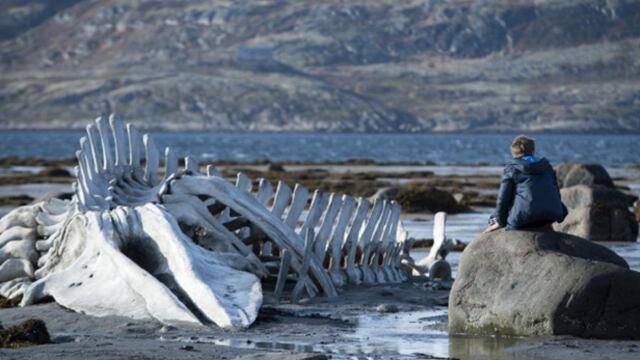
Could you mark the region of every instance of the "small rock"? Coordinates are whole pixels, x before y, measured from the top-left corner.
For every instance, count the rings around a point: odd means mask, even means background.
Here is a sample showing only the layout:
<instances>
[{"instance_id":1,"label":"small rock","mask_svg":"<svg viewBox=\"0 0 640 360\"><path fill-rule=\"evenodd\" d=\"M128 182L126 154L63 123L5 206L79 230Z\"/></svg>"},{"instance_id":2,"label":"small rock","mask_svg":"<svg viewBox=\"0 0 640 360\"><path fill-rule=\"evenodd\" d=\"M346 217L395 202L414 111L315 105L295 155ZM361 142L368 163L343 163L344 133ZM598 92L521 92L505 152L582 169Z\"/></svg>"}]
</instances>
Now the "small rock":
<instances>
[{"instance_id":1,"label":"small rock","mask_svg":"<svg viewBox=\"0 0 640 360\"><path fill-rule=\"evenodd\" d=\"M10 299L0 295L0 309L5 308L9 308L16 307L20 304L22 297L23 296L20 296Z\"/></svg>"},{"instance_id":2,"label":"small rock","mask_svg":"<svg viewBox=\"0 0 640 360\"><path fill-rule=\"evenodd\" d=\"M270 163L268 167L268 171L273 172L284 172L286 171L281 163Z\"/></svg>"},{"instance_id":3,"label":"small rock","mask_svg":"<svg viewBox=\"0 0 640 360\"><path fill-rule=\"evenodd\" d=\"M597 164L560 163L556 168L557 179L560 187L569 187L577 185L585 185L589 186L600 185L610 188L614 187L613 181L603 165Z\"/></svg>"},{"instance_id":4,"label":"small rock","mask_svg":"<svg viewBox=\"0 0 640 360\"><path fill-rule=\"evenodd\" d=\"M399 312L399 308L395 305L391 304L381 304L376 307L376 311L380 313L395 313Z\"/></svg>"},{"instance_id":5,"label":"small rock","mask_svg":"<svg viewBox=\"0 0 640 360\"><path fill-rule=\"evenodd\" d=\"M554 224L554 230L567 233L593 241L636 241L638 233L638 224L633 213L628 210L629 204L628 197L620 191L602 186L592 186L579 185L561 189L562 200L569 210L569 214L562 223Z\"/></svg>"},{"instance_id":6,"label":"small rock","mask_svg":"<svg viewBox=\"0 0 640 360\"><path fill-rule=\"evenodd\" d=\"M394 197L397 202L402 206L402 210L407 213L416 213L428 211L435 214L440 211L443 211L452 214L461 212L467 210L468 208L459 204L456 200L450 193L424 184L408 184L399 188L398 192Z\"/></svg>"},{"instance_id":7,"label":"small rock","mask_svg":"<svg viewBox=\"0 0 640 360\"><path fill-rule=\"evenodd\" d=\"M7 348L19 348L42 344L47 344L51 343L51 339L45 324L41 319L29 319L20 324L3 329L0 330L0 347Z\"/></svg>"},{"instance_id":8,"label":"small rock","mask_svg":"<svg viewBox=\"0 0 640 360\"><path fill-rule=\"evenodd\" d=\"M412 248L430 248L432 245L433 247L433 239L418 239L416 240L415 240Z\"/></svg>"},{"instance_id":9,"label":"small rock","mask_svg":"<svg viewBox=\"0 0 640 360\"><path fill-rule=\"evenodd\" d=\"M50 166L44 168L38 172L38 175L50 177L71 177L71 175L66 169L54 166Z\"/></svg>"},{"instance_id":10,"label":"small rock","mask_svg":"<svg viewBox=\"0 0 640 360\"><path fill-rule=\"evenodd\" d=\"M175 327L168 325L164 325L157 331L160 333L166 333L171 331L175 331L176 329Z\"/></svg>"},{"instance_id":11,"label":"small rock","mask_svg":"<svg viewBox=\"0 0 640 360\"><path fill-rule=\"evenodd\" d=\"M438 306L448 306L448 298L444 298L442 299L438 299L434 301L434 304Z\"/></svg>"},{"instance_id":12,"label":"small rock","mask_svg":"<svg viewBox=\"0 0 640 360\"><path fill-rule=\"evenodd\" d=\"M185 345L180 348L180 349L186 351L193 351L195 350L193 346L189 345Z\"/></svg>"}]
</instances>

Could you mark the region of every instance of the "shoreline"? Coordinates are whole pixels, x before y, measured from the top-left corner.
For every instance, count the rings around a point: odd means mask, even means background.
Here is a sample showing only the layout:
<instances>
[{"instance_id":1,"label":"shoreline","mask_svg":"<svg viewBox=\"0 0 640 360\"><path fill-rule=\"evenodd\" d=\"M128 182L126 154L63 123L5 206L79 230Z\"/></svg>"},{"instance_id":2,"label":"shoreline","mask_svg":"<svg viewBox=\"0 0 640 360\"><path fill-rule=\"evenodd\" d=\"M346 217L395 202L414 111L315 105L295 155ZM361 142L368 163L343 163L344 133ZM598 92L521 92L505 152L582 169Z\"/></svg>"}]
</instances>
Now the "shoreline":
<instances>
[{"instance_id":1,"label":"shoreline","mask_svg":"<svg viewBox=\"0 0 640 360\"><path fill-rule=\"evenodd\" d=\"M274 163L266 161L234 162L230 161L213 162L207 161L199 163L202 172L208 164L214 165L226 178L233 179L239 171L255 180L264 178L275 184L281 180L292 186L299 183L311 190L319 190L359 196L370 197L381 189L398 188L412 195L430 189L436 189L449 193L461 207L456 209L453 202L446 200L450 203L443 210L452 213L494 206L502 172L502 167L495 165L434 165L423 162L406 162L382 163L371 161L352 160L341 162L299 162L295 161ZM20 159L12 157L0 159L0 207L10 204L24 204L26 200L18 201L6 198L18 196L29 196L34 200L45 194L39 193L35 196L30 193L37 184L55 187L54 191L60 192L74 181L73 173L77 160L73 159L59 160L50 160L38 158ZM608 172L621 190L640 194L640 166L632 167L609 167ZM417 214L429 209L428 203L420 203L418 207L403 205L404 213Z\"/></svg>"},{"instance_id":2,"label":"shoreline","mask_svg":"<svg viewBox=\"0 0 640 360\"><path fill-rule=\"evenodd\" d=\"M54 343L16 349L0 349L0 357L39 359L61 358L70 359L164 359L186 358L193 359L273 359L308 360L366 358L414 359L418 358L441 359L533 360L538 359L558 360L563 359L601 359L606 357L625 360L636 359L640 350L640 341L628 341L581 339L570 336L516 337L482 337L447 334L446 306L448 291L431 289L426 283L419 282L346 289L338 298L316 298L304 304L264 304L257 322L247 329L239 331L225 331L215 327L186 324L177 328L149 320L135 320L113 316L98 318L69 311L54 303L48 303L0 310L0 323L6 326L31 318L40 318L45 321ZM394 311L386 313L379 310L381 304Z\"/></svg>"},{"instance_id":3,"label":"shoreline","mask_svg":"<svg viewBox=\"0 0 640 360\"><path fill-rule=\"evenodd\" d=\"M178 358L201 359L222 358L238 360L259 359L319 360L373 357L401 359L428 358L434 359L549 360L576 358L589 360L607 357L626 360L636 359L640 350L640 341L617 341L582 339L566 336L523 338L450 336L447 332L448 291L423 281L410 283L353 288L348 288L336 298L316 298L301 304L274 304L267 298L256 323L246 330L231 332L212 327L187 325L179 328L167 327L157 322L113 317L97 318L69 311L54 303L0 310L0 324L10 326L30 318L41 318L47 325L55 343L13 350L0 348L0 357L39 359L60 358L75 359L173 359ZM217 166L227 178L233 178L241 170L255 180L262 176L274 182L278 179L315 185L349 184L362 191L383 185L400 187L402 182L416 182L444 189L449 193L473 195L477 201L488 193L496 193L500 178L499 173L473 174L457 173L441 174L444 166L422 165L419 169L407 170L407 165L306 164L282 165L280 169L269 164L231 163ZM6 172L0 172L0 200L27 190L31 201L36 197L34 190L62 193L65 186L69 188L74 178L51 170L63 168L69 171L68 163L61 162L48 166L16 165L1 167ZM452 215L448 233L471 232L489 208L475 205L456 215ZM409 230L425 239L430 238L432 214L427 211L401 214ZM640 169L633 168L632 177L616 178L617 185L640 184ZM460 252L451 252L447 258L455 271L459 262ZM414 248L414 257L426 256L428 247ZM396 308L397 312L379 312L378 305ZM476 171L486 167L465 166L465 170ZM49 178L39 172L49 170ZM428 166L439 171L426 170Z\"/></svg>"},{"instance_id":4,"label":"shoreline","mask_svg":"<svg viewBox=\"0 0 640 360\"><path fill-rule=\"evenodd\" d=\"M221 166L273 165L306 166L351 165L382 166L422 166L445 167L464 167L468 168L487 167L500 167L504 166L504 162L500 163L493 163L480 161L472 163L458 163L444 162L440 163L431 161L378 161L367 158L352 158L343 160L327 161L306 161L290 160L274 161L266 159L262 159L242 161L223 159L219 160L204 158L199 160L202 165L210 164ZM58 166L73 165L77 164L77 159L72 157L66 158L26 157L9 156L7 157L0 157L0 167L17 166ZM626 169L640 169L640 160L637 164L606 166L607 168ZM179 158L179 164L184 164L184 158ZM164 159L160 159L161 165Z\"/></svg>"}]
</instances>

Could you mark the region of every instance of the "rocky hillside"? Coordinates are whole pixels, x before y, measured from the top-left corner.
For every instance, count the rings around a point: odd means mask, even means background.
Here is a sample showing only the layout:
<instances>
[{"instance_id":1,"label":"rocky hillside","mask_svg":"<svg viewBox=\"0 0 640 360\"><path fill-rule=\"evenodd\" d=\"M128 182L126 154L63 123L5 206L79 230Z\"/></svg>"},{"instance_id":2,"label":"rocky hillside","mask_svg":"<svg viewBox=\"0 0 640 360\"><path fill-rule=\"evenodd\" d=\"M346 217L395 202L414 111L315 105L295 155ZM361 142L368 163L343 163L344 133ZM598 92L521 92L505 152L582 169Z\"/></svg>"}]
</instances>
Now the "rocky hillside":
<instances>
[{"instance_id":1,"label":"rocky hillside","mask_svg":"<svg viewBox=\"0 0 640 360\"><path fill-rule=\"evenodd\" d=\"M88 118L114 111L145 127L182 130L331 131L640 131L640 0L511 0L489 1L449 0L248 1L60 0L6 0L0 3L0 128L64 128L84 126Z\"/></svg>"}]
</instances>

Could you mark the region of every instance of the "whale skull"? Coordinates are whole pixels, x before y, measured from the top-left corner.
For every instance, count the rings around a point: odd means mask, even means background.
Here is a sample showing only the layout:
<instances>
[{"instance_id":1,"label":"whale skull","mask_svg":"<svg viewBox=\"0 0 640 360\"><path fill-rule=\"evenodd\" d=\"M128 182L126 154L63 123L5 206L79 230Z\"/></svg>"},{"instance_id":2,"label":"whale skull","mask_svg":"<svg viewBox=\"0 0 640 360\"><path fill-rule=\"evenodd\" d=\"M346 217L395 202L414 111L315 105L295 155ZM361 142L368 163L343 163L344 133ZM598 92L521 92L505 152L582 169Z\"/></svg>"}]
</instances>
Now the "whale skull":
<instances>
[{"instance_id":1,"label":"whale skull","mask_svg":"<svg viewBox=\"0 0 640 360\"><path fill-rule=\"evenodd\" d=\"M407 270L402 267L403 259L409 259L409 241L399 219L400 207L396 202L380 201L370 204L366 199L317 191L310 195L307 189L299 185L292 189L280 181L275 192L268 181L261 179L254 193L252 180L240 172L234 185L210 165L203 175L193 158L186 157L182 169L170 148L166 149L162 166L153 140L147 135L140 136L131 125L125 126L113 116L108 119L100 118L87 127L87 135L81 138L73 197L68 201L53 199L15 209L0 220L0 294L9 297L22 296L21 305L28 305L50 297L62 306L95 316L120 315L136 318L154 318L169 325L184 322L212 324L227 328L245 328L255 320L263 300L262 282L274 280L273 293L279 300L289 283L290 299L295 301L305 294L335 296L344 284L401 282L407 279Z\"/></svg>"}]
</instances>

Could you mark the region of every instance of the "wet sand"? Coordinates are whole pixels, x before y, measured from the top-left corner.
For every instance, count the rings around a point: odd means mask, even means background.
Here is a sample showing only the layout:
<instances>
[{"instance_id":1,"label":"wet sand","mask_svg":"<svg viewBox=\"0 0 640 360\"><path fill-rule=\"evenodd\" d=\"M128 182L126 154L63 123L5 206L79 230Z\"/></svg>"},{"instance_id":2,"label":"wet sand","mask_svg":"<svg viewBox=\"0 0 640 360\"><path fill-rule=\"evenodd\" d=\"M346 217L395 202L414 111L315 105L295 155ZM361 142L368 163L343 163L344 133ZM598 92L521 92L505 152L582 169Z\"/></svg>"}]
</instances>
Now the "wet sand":
<instances>
[{"instance_id":1,"label":"wet sand","mask_svg":"<svg viewBox=\"0 0 640 360\"><path fill-rule=\"evenodd\" d=\"M442 359L446 358L512 360L555 359L637 359L640 354L640 341L612 341L579 339L566 336L533 338L448 336L446 329L446 310L447 290L433 290L425 283L348 289L337 299L318 298L306 304L264 305L258 320L248 330L231 332L212 327L185 325L178 328L164 326L156 321L143 321L117 317L96 318L66 310L54 303L0 310L0 323L10 325L33 317L45 320L55 344L18 349L0 349L0 358L14 359L177 359L244 359L248 358L307 359L321 355L334 359L413 359L417 358ZM377 309L381 303L390 308L396 307L398 312L380 313Z\"/></svg>"},{"instance_id":2,"label":"wet sand","mask_svg":"<svg viewBox=\"0 0 640 360\"><path fill-rule=\"evenodd\" d=\"M402 349L393 338L393 334L388 334L386 346L377 343L382 337L360 327L359 322L368 317L374 319L379 315L384 318L378 322L388 326L397 315L426 310L434 314L433 319L426 317L416 321L426 324L444 321L442 314L446 312L447 290L432 290L425 282L390 286L362 287L347 290L337 299L318 298L301 305L286 304L280 305L265 304L257 321L248 330L232 332L212 327L185 325L179 328L167 327L154 321L139 321L118 317L97 318L68 311L54 303L0 310L0 323L9 325L33 317L40 318L45 321L55 343L16 350L0 349L0 358L43 359L59 358L82 359L90 358L105 359L153 358L158 359L190 358L197 359L227 358L232 359L248 354L262 355L272 353L318 353L331 355L335 358L344 358L369 354L396 356L396 358L412 358L412 354L402 355L409 349ZM381 314L375 309L381 304L397 308L398 313ZM447 333L440 330L440 337Z\"/></svg>"},{"instance_id":3,"label":"wet sand","mask_svg":"<svg viewBox=\"0 0 640 360\"><path fill-rule=\"evenodd\" d=\"M116 317L97 318L68 311L54 303L0 310L0 323L6 326L34 317L45 320L55 344L15 350L0 349L0 358L31 359L67 358L72 359L171 359L178 358L201 359L224 358L228 359L275 358L306 359L321 354L337 359L358 358L436 358L529 360L534 359L640 359L640 342L587 340L570 337L512 338L448 336L447 331L447 290L434 288L428 283L418 281L413 283L347 289L337 299L317 298L300 305L286 304L274 305L267 298L257 322L245 331L230 332L211 327L185 325L178 329L164 326L154 321L139 321ZM448 234L466 242L471 241L486 222L490 204L497 190L501 167L441 166L409 164L283 164L284 172L275 170L267 164L226 164L218 167L229 177L241 169L253 178L264 177L273 180L281 178L329 189L348 182L347 190L351 189L362 195L370 193L372 188L418 182L440 187L450 192L467 194L475 199L468 212L449 216ZM23 195L36 200L48 192L69 193L72 178L59 178L44 183L38 173L44 166L35 162L24 165L7 164L0 171L0 204L0 217L17 204L8 202L8 198ZM415 238L430 238L432 214L422 212L402 215L407 228ZM633 190L640 189L640 172L637 168L609 169L619 185L626 185ZM636 267L640 267L640 250L636 244L608 244ZM451 253L448 258L456 272L460 253ZM376 309L382 304L399 312L381 313ZM414 249L413 255L418 258L425 255L428 249ZM68 162L45 164L68 168Z\"/></svg>"}]
</instances>

